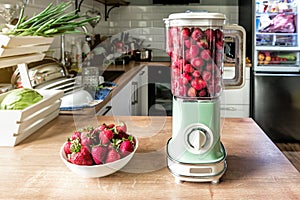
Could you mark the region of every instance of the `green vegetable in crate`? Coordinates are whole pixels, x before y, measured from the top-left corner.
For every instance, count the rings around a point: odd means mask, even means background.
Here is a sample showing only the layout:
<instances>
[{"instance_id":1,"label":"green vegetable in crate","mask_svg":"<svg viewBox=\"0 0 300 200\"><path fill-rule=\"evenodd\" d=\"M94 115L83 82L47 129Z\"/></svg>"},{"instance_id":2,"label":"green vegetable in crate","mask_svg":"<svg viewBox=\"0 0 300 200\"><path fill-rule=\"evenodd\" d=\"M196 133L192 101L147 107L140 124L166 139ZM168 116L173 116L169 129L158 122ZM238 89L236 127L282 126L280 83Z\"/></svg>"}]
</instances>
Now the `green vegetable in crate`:
<instances>
[{"instance_id":1,"label":"green vegetable in crate","mask_svg":"<svg viewBox=\"0 0 300 200\"><path fill-rule=\"evenodd\" d=\"M41 12L28 19L27 20L27 16L23 16L24 14L24 6L21 11L19 19L16 25L12 30L5 33L9 35L22 36L38 36L51 37L55 35L62 34L79 33L83 33L75 28L79 28L85 25L90 21L99 19L99 17L93 17L81 19L86 16L79 16L78 10L67 11L71 8L72 4L71 2L63 2L55 6L52 2Z\"/></svg>"},{"instance_id":2,"label":"green vegetable in crate","mask_svg":"<svg viewBox=\"0 0 300 200\"><path fill-rule=\"evenodd\" d=\"M13 90L5 96L0 105L0 109L5 110L20 110L25 109L25 108L38 102L43 99L43 96L36 91L32 89L26 88L21 88Z\"/></svg>"}]
</instances>

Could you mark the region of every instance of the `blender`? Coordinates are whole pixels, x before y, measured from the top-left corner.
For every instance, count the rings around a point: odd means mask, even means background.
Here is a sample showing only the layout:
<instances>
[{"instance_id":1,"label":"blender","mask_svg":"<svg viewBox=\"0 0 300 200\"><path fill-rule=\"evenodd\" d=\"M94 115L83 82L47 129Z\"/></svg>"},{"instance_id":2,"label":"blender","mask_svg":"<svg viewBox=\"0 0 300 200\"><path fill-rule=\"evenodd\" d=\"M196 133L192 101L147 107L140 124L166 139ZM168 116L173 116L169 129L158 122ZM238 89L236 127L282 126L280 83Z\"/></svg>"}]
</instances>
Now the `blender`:
<instances>
[{"instance_id":1,"label":"blender","mask_svg":"<svg viewBox=\"0 0 300 200\"><path fill-rule=\"evenodd\" d=\"M224 39L225 15L220 13L197 12L171 13L168 18L164 19L166 27L166 50L171 59L171 88L173 96L172 135L167 144L167 165L169 170L175 178L176 182L186 181L197 182L207 182L218 183L220 179L225 172L227 167L226 158L226 151L220 139L221 126L220 107L221 96L224 85L222 76L223 72ZM244 66L243 56L237 57L235 66L236 75L234 81L229 81L231 87L243 84ZM232 34L229 29L225 32ZM237 42L238 46L243 42Z\"/></svg>"}]
</instances>

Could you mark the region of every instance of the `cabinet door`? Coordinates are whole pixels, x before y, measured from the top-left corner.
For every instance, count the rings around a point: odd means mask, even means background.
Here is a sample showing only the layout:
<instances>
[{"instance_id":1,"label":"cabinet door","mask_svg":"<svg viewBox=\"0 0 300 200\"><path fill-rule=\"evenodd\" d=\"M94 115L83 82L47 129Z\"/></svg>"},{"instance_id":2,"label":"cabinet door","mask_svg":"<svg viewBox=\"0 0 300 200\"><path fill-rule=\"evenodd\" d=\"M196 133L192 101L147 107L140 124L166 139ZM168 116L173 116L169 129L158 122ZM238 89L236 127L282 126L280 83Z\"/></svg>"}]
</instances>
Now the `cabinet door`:
<instances>
[{"instance_id":1,"label":"cabinet door","mask_svg":"<svg viewBox=\"0 0 300 200\"><path fill-rule=\"evenodd\" d=\"M116 95L113 95L111 100L112 112L113 115L128 116L132 115L131 114L131 94L132 88L131 90L132 84L131 80L130 82L125 85Z\"/></svg>"},{"instance_id":2,"label":"cabinet door","mask_svg":"<svg viewBox=\"0 0 300 200\"><path fill-rule=\"evenodd\" d=\"M250 68L246 68L246 77L245 83L243 87L239 89L225 89L221 97L221 116L224 117L249 117L250 113ZM230 77L234 75L234 68L230 67L225 67L224 72L224 77Z\"/></svg>"}]
</instances>

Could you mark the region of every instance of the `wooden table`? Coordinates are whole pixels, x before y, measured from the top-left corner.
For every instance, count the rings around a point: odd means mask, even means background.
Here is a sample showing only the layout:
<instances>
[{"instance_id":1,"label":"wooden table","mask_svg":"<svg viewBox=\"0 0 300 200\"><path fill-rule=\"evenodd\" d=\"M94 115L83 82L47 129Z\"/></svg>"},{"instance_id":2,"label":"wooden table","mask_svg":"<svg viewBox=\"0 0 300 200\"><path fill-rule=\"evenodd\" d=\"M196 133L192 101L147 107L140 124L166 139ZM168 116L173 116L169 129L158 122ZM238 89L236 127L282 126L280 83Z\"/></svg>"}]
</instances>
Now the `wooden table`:
<instances>
[{"instance_id":1,"label":"wooden table","mask_svg":"<svg viewBox=\"0 0 300 200\"><path fill-rule=\"evenodd\" d=\"M270 141L259 127L250 118L240 119L225 119L221 139L228 153L227 161L228 168L219 184L183 182L179 184L174 182L174 178L166 167L166 157L165 150L167 141L171 136L171 117L98 117L100 123L104 122L108 123L118 119L126 122L130 133L139 136L139 147L137 153L131 161L123 170L103 178L90 179L82 178L68 170L59 157L59 149L68 136L75 130L75 126L92 125L97 124L97 118L85 116L77 117L61 115L45 126L16 147L0 147L0 199L7 199L138 199L273 199L300 199L300 175L274 144Z\"/></svg>"}]
</instances>

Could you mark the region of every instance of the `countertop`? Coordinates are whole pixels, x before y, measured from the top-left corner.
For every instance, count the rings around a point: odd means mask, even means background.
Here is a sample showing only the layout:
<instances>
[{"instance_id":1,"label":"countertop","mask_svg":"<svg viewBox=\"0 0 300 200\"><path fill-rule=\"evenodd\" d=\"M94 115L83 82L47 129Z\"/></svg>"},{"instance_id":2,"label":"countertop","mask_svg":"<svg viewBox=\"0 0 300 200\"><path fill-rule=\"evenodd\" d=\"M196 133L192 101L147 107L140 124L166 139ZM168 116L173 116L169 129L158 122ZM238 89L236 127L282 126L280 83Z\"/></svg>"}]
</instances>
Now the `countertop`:
<instances>
[{"instance_id":1,"label":"countertop","mask_svg":"<svg viewBox=\"0 0 300 200\"><path fill-rule=\"evenodd\" d=\"M15 147L0 147L0 199L191 199L296 199L300 199L300 174L274 144L270 140L251 118L224 119L221 138L228 155L226 159L228 167L219 184L203 183L192 183L188 182L176 183L173 177L166 167L166 155L165 151L167 141L171 136L171 117L130 117L82 116L60 115ZM109 123L122 119L128 126L128 131L139 138L139 147L133 158L125 168L107 177L91 179L81 178L69 170L60 159L59 154L60 147L76 128L99 123Z\"/></svg>"}]
</instances>

